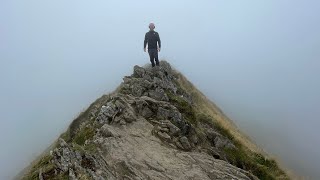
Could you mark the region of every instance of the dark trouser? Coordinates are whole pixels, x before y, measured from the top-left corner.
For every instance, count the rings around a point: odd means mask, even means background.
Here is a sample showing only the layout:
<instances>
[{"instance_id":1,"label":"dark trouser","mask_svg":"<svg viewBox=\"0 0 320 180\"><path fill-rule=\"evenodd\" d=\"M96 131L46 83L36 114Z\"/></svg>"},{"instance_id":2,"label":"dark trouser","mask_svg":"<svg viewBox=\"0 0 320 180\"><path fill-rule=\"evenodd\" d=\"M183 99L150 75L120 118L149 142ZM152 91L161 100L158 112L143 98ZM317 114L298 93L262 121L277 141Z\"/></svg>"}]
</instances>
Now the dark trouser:
<instances>
[{"instance_id":1,"label":"dark trouser","mask_svg":"<svg viewBox=\"0 0 320 180\"><path fill-rule=\"evenodd\" d=\"M158 54L158 50L156 49L149 49L148 52L150 57L150 61L152 65L153 68L155 66L155 62L158 67L159 65Z\"/></svg>"}]
</instances>

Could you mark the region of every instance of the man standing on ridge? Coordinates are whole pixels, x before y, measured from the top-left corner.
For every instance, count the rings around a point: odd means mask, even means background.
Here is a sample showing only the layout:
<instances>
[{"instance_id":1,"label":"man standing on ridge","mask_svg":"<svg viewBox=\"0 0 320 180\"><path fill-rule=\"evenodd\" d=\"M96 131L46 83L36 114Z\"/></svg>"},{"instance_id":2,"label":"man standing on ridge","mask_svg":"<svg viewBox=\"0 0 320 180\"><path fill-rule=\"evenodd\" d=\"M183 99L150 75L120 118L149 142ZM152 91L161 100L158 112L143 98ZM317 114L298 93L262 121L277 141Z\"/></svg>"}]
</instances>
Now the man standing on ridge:
<instances>
[{"instance_id":1,"label":"man standing on ridge","mask_svg":"<svg viewBox=\"0 0 320 180\"><path fill-rule=\"evenodd\" d=\"M155 65L159 66L158 53L161 49L161 43L160 38L158 32L154 31L155 27L154 23L150 23L149 26L150 31L145 34L144 45L144 52L146 52L146 46L148 43L148 52L150 57L150 61L152 65L152 67L155 67Z\"/></svg>"}]
</instances>

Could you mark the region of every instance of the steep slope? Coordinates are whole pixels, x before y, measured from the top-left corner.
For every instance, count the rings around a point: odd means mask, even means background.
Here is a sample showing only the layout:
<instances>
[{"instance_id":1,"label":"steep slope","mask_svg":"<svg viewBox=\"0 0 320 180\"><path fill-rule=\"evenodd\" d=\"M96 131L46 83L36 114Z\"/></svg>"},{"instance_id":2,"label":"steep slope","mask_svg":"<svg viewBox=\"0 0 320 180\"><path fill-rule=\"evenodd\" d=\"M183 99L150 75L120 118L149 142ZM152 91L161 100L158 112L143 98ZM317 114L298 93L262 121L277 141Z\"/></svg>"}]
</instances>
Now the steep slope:
<instances>
[{"instance_id":1,"label":"steep slope","mask_svg":"<svg viewBox=\"0 0 320 180\"><path fill-rule=\"evenodd\" d=\"M172 69L169 63L162 61L160 67L155 68L135 66L133 74L123 78L124 81L115 92L101 97L76 119L70 125L68 131L64 133L52 147L50 151L42 156L39 160L34 162L25 172L22 179L182 179L288 179L285 173L279 168L274 160L268 159L260 153L259 149L237 130L236 126L211 102L206 99L183 75Z\"/></svg>"}]
</instances>

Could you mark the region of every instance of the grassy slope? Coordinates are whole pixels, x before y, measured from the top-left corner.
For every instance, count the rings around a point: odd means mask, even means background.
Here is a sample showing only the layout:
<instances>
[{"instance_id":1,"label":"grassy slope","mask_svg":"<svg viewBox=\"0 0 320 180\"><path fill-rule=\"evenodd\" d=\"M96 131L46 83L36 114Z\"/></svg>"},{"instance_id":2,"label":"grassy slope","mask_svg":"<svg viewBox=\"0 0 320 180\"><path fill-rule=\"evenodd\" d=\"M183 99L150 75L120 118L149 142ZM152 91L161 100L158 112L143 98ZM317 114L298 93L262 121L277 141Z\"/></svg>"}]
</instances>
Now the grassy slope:
<instances>
[{"instance_id":1,"label":"grassy slope","mask_svg":"<svg viewBox=\"0 0 320 180\"><path fill-rule=\"evenodd\" d=\"M192 95L194 101L196 106L195 107L196 111L206 114L218 121L218 122L223 128L228 129L233 136L246 147L250 150L254 152L263 153L262 149L261 149L250 140L249 138L239 131L235 124L211 101L207 99L205 95L201 92L190 82L180 73L177 73L179 78L178 77L178 82L181 87L186 91Z\"/></svg>"},{"instance_id":2,"label":"grassy slope","mask_svg":"<svg viewBox=\"0 0 320 180\"><path fill-rule=\"evenodd\" d=\"M225 151L228 157L229 162L236 166L249 171L261 179L290 179L287 175L279 166L274 159L272 159L260 148L250 140L247 136L240 132L236 126L215 104L209 100L190 82L181 74L181 73L177 72L176 73L178 77L177 82L182 89L191 94L194 102L193 109L197 117L196 116L197 121L204 121L212 123L220 130L220 133L233 140L238 150L227 150Z\"/></svg>"}]
</instances>

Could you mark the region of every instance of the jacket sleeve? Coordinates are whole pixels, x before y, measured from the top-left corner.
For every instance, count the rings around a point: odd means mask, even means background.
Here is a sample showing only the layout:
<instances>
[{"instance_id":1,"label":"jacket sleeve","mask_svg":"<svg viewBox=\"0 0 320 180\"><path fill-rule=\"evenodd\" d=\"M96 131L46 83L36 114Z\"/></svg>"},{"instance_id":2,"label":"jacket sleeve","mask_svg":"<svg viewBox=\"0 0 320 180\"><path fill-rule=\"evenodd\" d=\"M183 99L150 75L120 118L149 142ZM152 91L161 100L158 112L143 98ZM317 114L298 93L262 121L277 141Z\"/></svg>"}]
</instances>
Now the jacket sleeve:
<instances>
[{"instance_id":1,"label":"jacket sleeve","mask_svg":"<svg viewBox=\"0 0 320 180\"><path fill-rule=\"evenodd\" d=\"M145 49L147 44L148 38L147 34L148 34L147 32L145 35L144 43L144 47Z\"/></svg>"},{"instance_id":2,"label":"jacket sleeve","mask_svg":"<svg viewBox=\"0 0 320 180\"><path fill-rule=\"evenodd\" d=\"M159 34L157 32L158 39L158 43L160 49L161 47L161 42Z\"/></svg>"}]
</instances>

